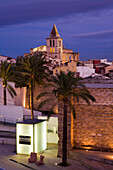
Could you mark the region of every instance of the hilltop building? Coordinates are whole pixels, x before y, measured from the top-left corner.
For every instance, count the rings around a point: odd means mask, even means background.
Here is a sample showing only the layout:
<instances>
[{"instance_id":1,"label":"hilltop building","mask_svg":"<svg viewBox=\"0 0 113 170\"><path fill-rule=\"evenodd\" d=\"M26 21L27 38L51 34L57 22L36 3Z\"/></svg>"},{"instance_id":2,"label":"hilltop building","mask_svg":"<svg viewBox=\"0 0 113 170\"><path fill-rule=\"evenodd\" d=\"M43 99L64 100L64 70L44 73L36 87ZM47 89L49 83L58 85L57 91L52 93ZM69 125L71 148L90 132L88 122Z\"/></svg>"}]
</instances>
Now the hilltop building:
<instances>
[{"instance_id":1,"label":"hilltop building","mask_svg":"<svg viewBox=\"0 0 113 170\"><path fill-rule=\"evenodd\" d=\"M71 49L66 49L63 44L63 39L61 38L59 33L57 29L55 24L54 24L50 34L48 39L47 37L46 40L46 45L42 45L38 47L32 48L30 50L30 54L36 53L38 53L36 54L41 53L46 56L46 60L51 62L51 64L49 66L50 70L56 69L54 68L60 66L58 69L60 69L64 71L67 69L65 67L64 69L64 65L66 67L68 64L67 63L73 62L72 67L75 67L76 67L76 64L79 60L79 53L77 52L73 52L73 50ZM28 55L28 53L26 54L25 52L24 56ZM72 70L72 69L71 67L71 72ZM73 70L76 71L76 69Z\"/></svg>"},{"instance_id":2,"label":"hilltop building","mask_svg":"<svg viewBox=\"0 0 113 170\"><path fill-rule=\"evenodd\" d=\"M3 61L8 60L6 61L10 63L11 62L15 63L17 61L11 57L6 56L2 55L0 55L0 65L2 60Z\"/></svg>"}]
</instances>

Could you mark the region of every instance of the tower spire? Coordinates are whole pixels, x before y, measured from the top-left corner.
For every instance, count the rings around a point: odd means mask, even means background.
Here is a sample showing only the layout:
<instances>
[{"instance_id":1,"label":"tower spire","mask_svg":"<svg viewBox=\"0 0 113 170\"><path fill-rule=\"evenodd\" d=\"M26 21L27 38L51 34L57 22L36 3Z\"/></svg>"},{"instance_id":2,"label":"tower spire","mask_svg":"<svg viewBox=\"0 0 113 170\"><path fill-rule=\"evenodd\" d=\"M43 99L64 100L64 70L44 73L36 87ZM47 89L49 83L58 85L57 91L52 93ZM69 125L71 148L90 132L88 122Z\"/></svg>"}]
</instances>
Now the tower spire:
<instances>
[{"instance_id":1,"label":"tower spire","mask_svg":"<svg viewBox=\"0 0 113 170\"><path fill-rule=\"evenodd\" d=\"M57 29L55 24L54 24L51 32L49 36L49 38L60 38L60 36Z\"/></svg>"}]
</instances>

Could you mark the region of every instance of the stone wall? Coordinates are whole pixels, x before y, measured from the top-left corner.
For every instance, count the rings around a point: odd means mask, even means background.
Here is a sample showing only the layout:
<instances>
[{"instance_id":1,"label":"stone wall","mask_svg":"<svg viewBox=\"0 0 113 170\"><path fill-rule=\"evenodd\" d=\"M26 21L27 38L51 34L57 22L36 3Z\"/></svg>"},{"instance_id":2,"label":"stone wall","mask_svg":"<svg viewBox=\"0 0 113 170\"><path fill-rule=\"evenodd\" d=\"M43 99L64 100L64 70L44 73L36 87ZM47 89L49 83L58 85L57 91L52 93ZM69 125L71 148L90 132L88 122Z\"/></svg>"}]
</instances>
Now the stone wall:
<instances>
[{"instance_id":1,"label":"stone wall","mask_svg":"<svg viewBox=\"0 0 113 170\"><path fill-rule=\"evenodd\" d=\"M75 103L76 113L77 111L76 120L74 120L74 145L76 148L93 149L98 149L103 150L108 149L113 150L113 89L101 88L90 88L91 94L96 98L97 102L89 106L87 105L82 101L77 105Z\"/></svg>"},{"instance_id":2,"label":"stone wall","mask_svg":"<svg viewBox=\"0 0 113 170\"><path fill-rule=\"evenodd\" d=\"M33 95L34 103L34 109L37 110L39 104L43 101L47 99L52 99L48 101L40 110L45 111L49 111L52 106L56 101L55 98L51 92L52 92L52 88L50 87L46 87L42 85L38 85L36 84L34 92L34 97ZM29 105L30 105L29 96L29 89L27 89L26 102L26 108L30 108ZM39 94L43 92L50 92L50 94L49 95L45 95L45 96L41 98L37 101L37 99L36 99ZM58 106L57 106L54 108L54 112L57 113L58 113Z\"/></svg>"}]
</instances>

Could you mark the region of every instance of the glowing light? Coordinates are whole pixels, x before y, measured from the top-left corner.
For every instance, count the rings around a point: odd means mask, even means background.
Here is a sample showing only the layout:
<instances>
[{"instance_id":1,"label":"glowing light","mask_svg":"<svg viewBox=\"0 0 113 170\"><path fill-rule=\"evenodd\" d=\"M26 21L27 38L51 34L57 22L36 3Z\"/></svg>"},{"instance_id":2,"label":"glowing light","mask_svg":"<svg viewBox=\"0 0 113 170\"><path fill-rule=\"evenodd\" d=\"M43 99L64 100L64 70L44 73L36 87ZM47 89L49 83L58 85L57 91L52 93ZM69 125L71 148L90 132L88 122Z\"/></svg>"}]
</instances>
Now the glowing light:
<instances>
[{"instance_id":1,"label":"glowing light","mask_svg":"<svg viewBox=\"0 0 113 170\"><path fill-rule=\"evenodd\" d=\"M2 119L2 116L1 117Z\"/></svg>"},{"instance_id":2,"label":"glowing light","mask_svg":"<svg viewBox=\"0 0 113 170\"><path fill-rule=\"evenodd\" d=\"M53 53L55 53L55 48L53 48Z\"/></svg>"},{"instance_id":3,"label":"glowing light","mask_svg":"<svg viewBox=\"0 0 113 170\"><path fill-rule=\"evenodd\" d=\"M50 48L50 53L52 53L52 48Z\"/></svg>"},{"instance_id":4,"label":"glowing light","mask_svg":"<svg viewBox=\"0 0 113 170\"><path fill-rule=\"evenodd\" d=\"M17 147L17 154L25 154L30 155L31 152L33 152L33 125L29 124L21 124L17 123L16 128L16 133L17 131L16 136L17 141L16 139ZM31 144L30 145L20 144L19 141L19 136L21 136L30 137L31 139Z\"/></svg>"},{"instance_id":5,"label":"glowing light","mask_svg":"<svg viewBox=\"0 0 113 170\"><path fill-rule=\"evenodd\" d=\"M33 52L35 52L39 49L37 47L33 49Z\"/></svg>"},{"instance_id":6,"label":"glowing light","mask_svg":"<svg viewBox=\"0 0 113 170\"><path fill-rule=\"evenodd\" d=\"M37 153L41 151L46 149L47 147L47 142L46 138L47 134L46 121L44 121L40 123L34 125L34 141L35 145L34 150L35 148L34 152Z\"/></svg>"},{"instance_id":7,"label":"glowing light","mask_svg":"<svg viewBox=\"0 0 113 170\"><path fill-rule=\"evenodd\" d=\"M93 148L91 147L86 146L82 148L86 149L84 150L91 150Z\"/></svg>"},{"instance_id":8,"label":"glowing light","mask_svg":"<svg viewBox=\"0 0 113 170\"><path fill-rule=\"evenodd\" d=\"M42 121L42 122L34 124L27 124L17 123L16 128L16 142L17 150L17 154L25 154L30 155L31 151L32 152L38 153L46 149L47 147L47 134L46 121Z\"/></svg>"},{"instance_id":9,"label":"glowing light","mask_svg":"<svg viewBox=\"0 0 113 170\"><path fill-rule=\"evenodd\" d=\"M113 159L113 154L112 156L110 155L105 157L108 159Z\"/></svg>"}]
</instances>

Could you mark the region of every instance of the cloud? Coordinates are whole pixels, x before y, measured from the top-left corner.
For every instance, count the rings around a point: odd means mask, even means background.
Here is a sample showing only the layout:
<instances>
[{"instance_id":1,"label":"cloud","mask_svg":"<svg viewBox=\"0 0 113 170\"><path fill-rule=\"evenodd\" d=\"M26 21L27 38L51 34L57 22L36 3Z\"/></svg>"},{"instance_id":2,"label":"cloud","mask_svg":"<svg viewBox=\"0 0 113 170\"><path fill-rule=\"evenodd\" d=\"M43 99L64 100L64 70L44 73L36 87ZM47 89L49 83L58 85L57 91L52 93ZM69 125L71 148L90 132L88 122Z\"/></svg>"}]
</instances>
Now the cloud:
<instances>
[{"instance_id":1,"label":"cloud","mask_svg":"<svg viewBox=\"0 0 113 170\"><path fill-rule=\"evenodd\" d=\"M106 39L111 38L112 40L113 36L113 30L106 30L97 32L86 33L74 34L70 36L81 38L86 38L93 39L91 38L97 39L101 39L99 38L103 39L108 38Z\"/></svg>"},{"instance_id":2,"label":"cloud","mask_svg":"<svg viewBox=\"0 0 113 170\"><path fill-rule=\"evenodd\" d=\"M109 0L105 0L101 1L97 0L93 1L89 0L46 0L38 1L38 2L35 0L21 0L18 2L13 1L15 0L11 0L9 4L9 0L4 1L6 2L1 2L0 9L0 25L3 26L18 24L25 23L30 23L30 22L46 20L57 19L61 17L66 17L75 14L82 14L88 12L92 12L100 10L111 9L113 8L113 1Z\"/></svg>"}]
</instances>

